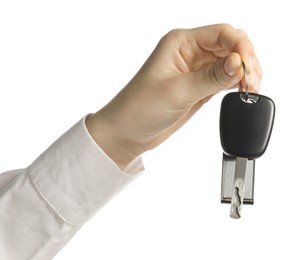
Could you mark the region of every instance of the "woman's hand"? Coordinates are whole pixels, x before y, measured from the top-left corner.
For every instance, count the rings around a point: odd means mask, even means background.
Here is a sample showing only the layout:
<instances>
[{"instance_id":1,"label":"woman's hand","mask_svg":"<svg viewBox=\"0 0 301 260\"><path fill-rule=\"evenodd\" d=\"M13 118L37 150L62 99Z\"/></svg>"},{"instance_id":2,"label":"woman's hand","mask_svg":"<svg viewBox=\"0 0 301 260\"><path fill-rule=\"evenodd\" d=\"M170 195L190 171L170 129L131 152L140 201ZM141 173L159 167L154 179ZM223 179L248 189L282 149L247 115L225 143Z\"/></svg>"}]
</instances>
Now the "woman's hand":
<instances>
[{"instance_id":1,"label":"woman's hand","mask_svg":"<svg viewBox=\"0 0 301 260\"><path fill-rule=\"evenodd\" d=\"M146 151L156 147L187 122L198 109L214 95L223 90L236 87L243 78L242 59L246 65L249 82L249 91L258 92L261 78L261 69L251 42L243 31L235 29L231 26L226 24L220 24L191 29L180 29L171 31L162 38L153 52L139 71L121 92L101 110L87 118L86 122L89 132L101 148L118 164L121 169L125 168L131 160Z\"/></svg>"}]
</instances>

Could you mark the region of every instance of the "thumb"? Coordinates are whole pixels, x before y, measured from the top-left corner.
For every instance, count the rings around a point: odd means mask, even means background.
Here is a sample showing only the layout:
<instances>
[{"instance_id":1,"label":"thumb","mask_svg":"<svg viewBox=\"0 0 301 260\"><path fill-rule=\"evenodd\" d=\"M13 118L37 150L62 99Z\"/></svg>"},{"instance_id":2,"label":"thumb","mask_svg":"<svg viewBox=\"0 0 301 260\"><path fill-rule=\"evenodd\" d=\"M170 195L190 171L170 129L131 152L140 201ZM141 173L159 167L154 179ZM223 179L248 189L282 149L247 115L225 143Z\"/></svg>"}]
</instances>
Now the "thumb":
<instances>
[{"instance_id":1,"label":"thumb","mask_svg":"<svg viewBox=\"0 0 301 260\"><path fill-rule=\"evenodd\" d=\"M207 67L196 72L194 76L195 84L193 84L196 89L198 98L201 99L210 95L215 94L221 91L229 88L237 84L243 77L242 62L239 54L235 53L232 53L227 56L218 60Z\"/></svg>"}]
</instances>

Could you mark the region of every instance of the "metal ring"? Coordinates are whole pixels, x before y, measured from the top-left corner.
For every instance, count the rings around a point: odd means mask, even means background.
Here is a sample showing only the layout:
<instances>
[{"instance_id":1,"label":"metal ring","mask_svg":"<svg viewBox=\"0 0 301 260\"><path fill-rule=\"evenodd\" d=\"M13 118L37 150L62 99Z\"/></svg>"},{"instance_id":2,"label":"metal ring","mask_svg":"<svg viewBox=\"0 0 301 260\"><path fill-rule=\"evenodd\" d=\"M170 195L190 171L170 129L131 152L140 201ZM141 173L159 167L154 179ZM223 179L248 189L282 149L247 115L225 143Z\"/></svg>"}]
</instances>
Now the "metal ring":
<instances>
[{"instance_id":1,"label":"metal ring","mask_svg":"<svg viewBox=\"0 0 301 260\"><path fill-rule=\"evenodd\" d=\"M244 62L242 60L242 65L244 76L244 80L246 89L244 95L244 99L247 100L248 98L248 83L247 72L246 67ZM241 92L243 91L242 82L241 80L240 83L240 87L239 91Z\"/></svg>"}]
</instances>

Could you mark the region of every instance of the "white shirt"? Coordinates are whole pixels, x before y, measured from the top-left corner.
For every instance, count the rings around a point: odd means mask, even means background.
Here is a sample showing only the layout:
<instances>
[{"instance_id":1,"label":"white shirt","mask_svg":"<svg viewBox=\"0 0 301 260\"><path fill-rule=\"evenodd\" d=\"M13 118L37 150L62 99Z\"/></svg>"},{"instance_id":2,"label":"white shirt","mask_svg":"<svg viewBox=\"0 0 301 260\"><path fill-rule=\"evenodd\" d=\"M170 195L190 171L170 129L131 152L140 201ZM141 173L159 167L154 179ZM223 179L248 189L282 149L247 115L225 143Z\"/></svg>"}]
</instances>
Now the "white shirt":
<instances>
[{"instance_id":1,"label":"white shirt","mask_svg":"<svg viewBox=\"0 0 301 260\"><path fill-rule=\"evenodd\" d=\"M0 175L0 260L23 260L52 259L57 253L90 218L115 195L144 170L141 158L137 158L123 171L102 151L89 134L85 124L85 118L83 118L56 141L29 166L25 169L10 171Z\"/></svg>"}]
</instances>

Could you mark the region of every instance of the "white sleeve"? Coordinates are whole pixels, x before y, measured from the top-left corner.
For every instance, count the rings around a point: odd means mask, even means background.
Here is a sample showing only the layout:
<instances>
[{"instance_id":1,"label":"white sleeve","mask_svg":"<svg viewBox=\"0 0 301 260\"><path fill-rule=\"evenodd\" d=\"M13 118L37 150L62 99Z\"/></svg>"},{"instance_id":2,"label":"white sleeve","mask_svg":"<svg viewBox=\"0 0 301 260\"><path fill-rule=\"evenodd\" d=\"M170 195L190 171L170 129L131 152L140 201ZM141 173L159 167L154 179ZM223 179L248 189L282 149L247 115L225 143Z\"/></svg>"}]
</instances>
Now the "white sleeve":
<instances>
[{"instance_id":1,"label":"white sleeve","mask_svg":"<svg viewBox=\"0 0 301 260\"><path fill-rule=\"evenodd\" d=\"M83 224L88 220L117 193L144 170L141 158L137 158L123 171L102 151L89 134L85 125L85 118L83 118L55 142L26 169L11 171L0 175L0 259L23 260L52 259L57 253L72 237Z\"/></svg>"}]
</instances>

